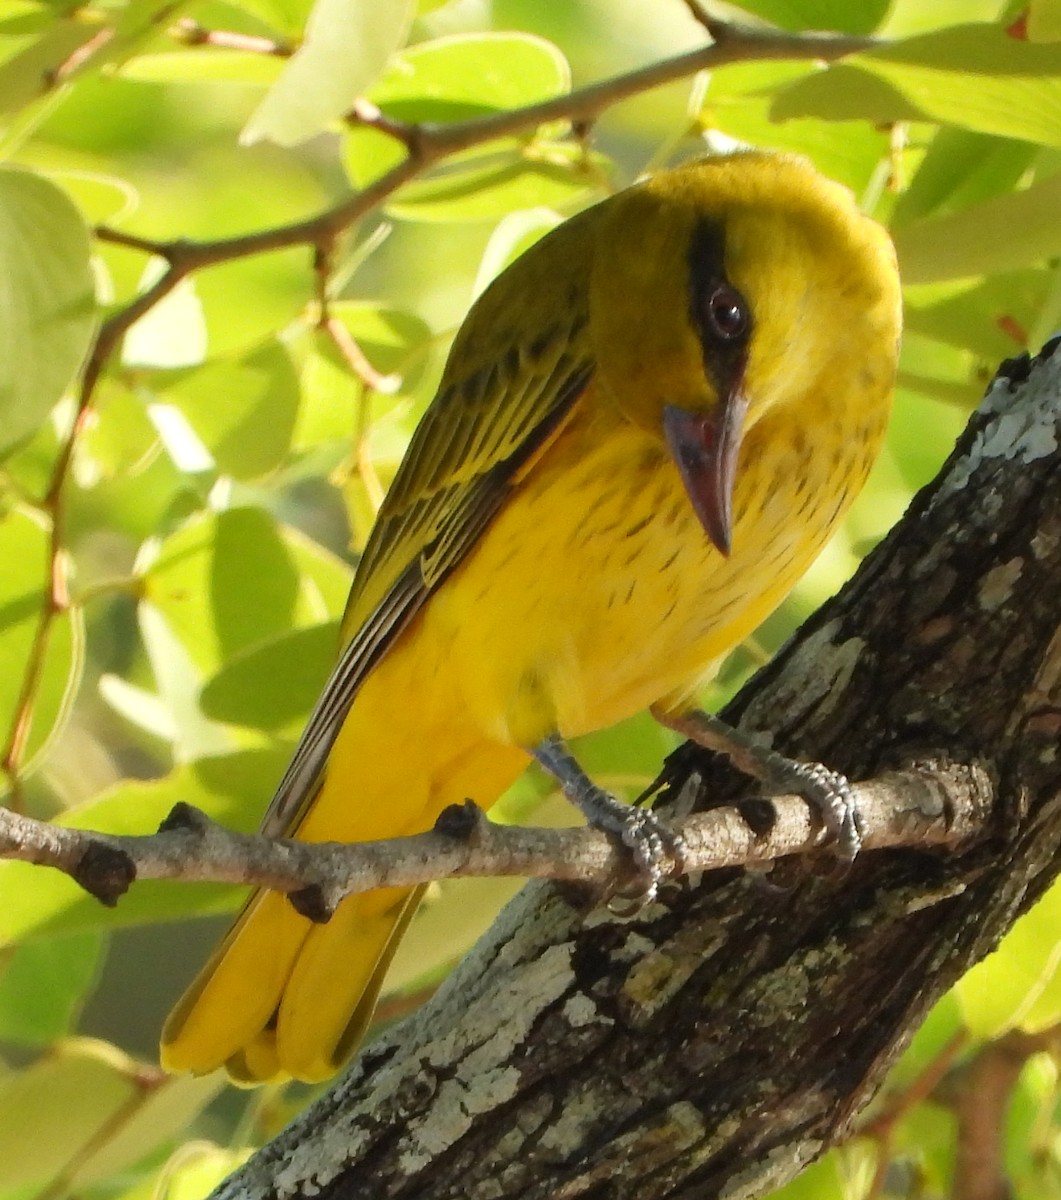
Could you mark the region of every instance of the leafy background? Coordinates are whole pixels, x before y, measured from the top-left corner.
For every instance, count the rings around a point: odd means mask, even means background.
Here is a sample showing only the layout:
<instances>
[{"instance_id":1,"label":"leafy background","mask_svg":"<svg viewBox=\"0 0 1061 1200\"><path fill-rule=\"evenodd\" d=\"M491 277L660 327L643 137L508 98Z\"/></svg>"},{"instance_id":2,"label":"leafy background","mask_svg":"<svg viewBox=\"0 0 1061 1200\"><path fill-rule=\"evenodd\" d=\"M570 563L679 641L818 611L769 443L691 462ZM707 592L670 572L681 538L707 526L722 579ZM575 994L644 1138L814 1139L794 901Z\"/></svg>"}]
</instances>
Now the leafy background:
<instances>
[{"instance_id":1,"label":"leafy background","mask_svg":"<svg viewBox=\"0 0 1061 1200\"><path fill-rule=\"evenodd\" d=\"M787 28L881 34L890 45L840 64L745 61L636 95L604 112L587 139L562 121L466 149L395 192L354 226L324 263L304 245L217 257L145 310L107 359L88 358L90 404L78 413L82 368L108 316L125 311L164 271L150 242L209 241L292 224L337 204L402 160L401 143L347 113L359 95L400 121L459 122L542 100L703 44L704 32L681 0L449 0L203 0L0 1L0 757L9 804L33 815L116 832L147 832L181 799L238 828L253 828L329 667L352 565L470 299L505 263L561 218L653 167L738 140L808 154L894 232L906 285L907 333L888 449L843 530L779 612L734 656L706 699L720 704L851 571L940 464L999 360L1040 344L1061 322L1061 0L1003 4L996 0L754 0L735 14ZM199 1197L309 1097L301 1086L236 1093L218 1079L166 1079L154 1064L159 1021L239 900L230 887L145 884L107 911L55 872L0 862L0 1200L67 1195ZM788 1197L946 1196L952 1192L963 1098L992 1054L1014 1057L1013 1088L998 1114L1012 1196L1061 1197L1056 1030L1061 1019L1061 893L1053 893L932 1013L857 1136L786 1189ZM380 1020L392 1020L418 1001L487 924L514 884L468 881L436 887L402 950ZM652 780L670 738L645 718L586 740L579 753L601 782L632 794ZM500 819L564 820L543 780L528 775L499 806Z\"/></svg>"}]
</instances>

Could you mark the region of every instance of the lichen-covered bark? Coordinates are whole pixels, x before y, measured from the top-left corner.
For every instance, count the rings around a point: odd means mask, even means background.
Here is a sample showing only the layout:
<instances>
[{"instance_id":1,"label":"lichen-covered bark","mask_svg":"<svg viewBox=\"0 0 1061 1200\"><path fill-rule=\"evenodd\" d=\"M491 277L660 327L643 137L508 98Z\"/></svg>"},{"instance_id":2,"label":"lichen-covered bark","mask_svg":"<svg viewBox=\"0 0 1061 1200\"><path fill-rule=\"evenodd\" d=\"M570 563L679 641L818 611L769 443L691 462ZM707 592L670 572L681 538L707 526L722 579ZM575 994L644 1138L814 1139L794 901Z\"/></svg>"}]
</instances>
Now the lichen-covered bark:
<instances>
[{"instance_id":1,"label":"lichen-covered bark","mask_svg":"<svg viewBox=\"0 0 1061 1200\"><path fill-rule=\"evenodd\" d=\"M938 482L919 497L899 529L870 558L859 575L741 695L726 715L747 727L772 731L775 745L862 778L914 762L944 773L972 806L989 806L981 836L953 849L870 851L840 870L828 854L779 863L767 877L732 870L671 887L633 921L622 922L547 884L528 887L502 914L492 931L425 1009L366 1050L345 1080L221 1188L220 1196L470 1198L757 1197L783 1181L844 1133L928 1008L1049 884L1061 863L1061 449L1061 354L1036 366L1027 383L997 382ZM665 802L727 802L748 792L726 765L685 747L668 764Z\"/></svg>"}]
</instances>

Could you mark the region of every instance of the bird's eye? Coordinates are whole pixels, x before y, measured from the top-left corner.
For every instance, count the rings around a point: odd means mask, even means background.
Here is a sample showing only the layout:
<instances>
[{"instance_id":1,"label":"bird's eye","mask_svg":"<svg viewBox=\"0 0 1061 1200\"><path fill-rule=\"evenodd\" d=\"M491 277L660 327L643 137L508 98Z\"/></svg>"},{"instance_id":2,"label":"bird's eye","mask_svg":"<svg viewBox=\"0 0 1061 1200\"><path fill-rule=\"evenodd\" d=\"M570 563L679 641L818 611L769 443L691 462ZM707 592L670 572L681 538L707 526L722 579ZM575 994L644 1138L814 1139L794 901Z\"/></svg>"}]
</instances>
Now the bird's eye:
<instances>
[{"instance_id":1,"label":"bird's eye","mask_svg":"<svg viewBox=\"0 0 1061 1200\"><path fill-rule=\"evenodd\" d=\"M709 328L720 341L728 342L738 340L746 334L750 323L749 312L743 297L734 287L724 284L714 289L707 299L706 314Z\"/></svg>"}]
</instances>

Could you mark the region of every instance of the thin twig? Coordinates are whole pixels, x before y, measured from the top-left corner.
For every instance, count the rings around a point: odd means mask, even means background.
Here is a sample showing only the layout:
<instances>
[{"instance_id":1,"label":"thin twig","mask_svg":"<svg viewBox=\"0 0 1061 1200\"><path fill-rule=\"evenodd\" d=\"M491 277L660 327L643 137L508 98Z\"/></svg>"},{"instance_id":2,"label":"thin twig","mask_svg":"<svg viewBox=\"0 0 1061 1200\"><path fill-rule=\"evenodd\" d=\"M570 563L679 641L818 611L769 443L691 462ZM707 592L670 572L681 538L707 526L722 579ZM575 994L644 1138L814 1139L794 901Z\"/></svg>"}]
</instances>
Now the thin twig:
<instances>
[{"instance_id":1,"label":"thin twig","mask_svg":"<svg viewBox=\"0 0 1061 1200\"><path fill-rule=\"evenodd\" d=\"M382 374L369 361L354 337L340 319L330 315L321 323L321 327L331 340L353 374L372 390L385 394L394 394L401 387L401 376L394 374Z\"/></svg>"},{"instance_id":2,"label":"thin twig","mask_svg":"<svg viewBox=\"0 0 1061 1200\"><path fill-rule=\"evenodd\" d=\"M192 18L184 17L177 21L168 32L178 41L191 46L205 45L288 59L294 52L294 46L289 42L227 30L206 28Z\"/></svg>"},{"instance_id":3,"label":"thin twig","mask_svg":"<svg viewBox=\"0 0 1061 1200\"><path fill-rule=\"evenodd\" d=\"M960 1030L951 1037L917 1077L859 1130L859 1135L873 1140L876 1144L876 1162L873 1179L866 1193L865 1200L874 1200L883 1194L891 1161L891 1148L895 1130L900 1121L915 1108L930 1098L961 1052L969 1044L970 1036L966 1030Z\"/></svg>"},{"instance_id":4,"label":"thin twig","mask_svg":"<svg viewBox=\"0 0 1061 1200\"><path fill-rule=\"evenodd\" d=\"M1033 1035L1013 1029L1003 1037L984 1046L967 1067L967 1077L958 1091L953 1105L958 1125L953 1195L964 1200L1005 1200L1013 1194L1007 1177L1005 1147L1005 1116L1015 1086L1029 1056L1056 1045L1056 1029Z\"/></svg>"}]
</instances>

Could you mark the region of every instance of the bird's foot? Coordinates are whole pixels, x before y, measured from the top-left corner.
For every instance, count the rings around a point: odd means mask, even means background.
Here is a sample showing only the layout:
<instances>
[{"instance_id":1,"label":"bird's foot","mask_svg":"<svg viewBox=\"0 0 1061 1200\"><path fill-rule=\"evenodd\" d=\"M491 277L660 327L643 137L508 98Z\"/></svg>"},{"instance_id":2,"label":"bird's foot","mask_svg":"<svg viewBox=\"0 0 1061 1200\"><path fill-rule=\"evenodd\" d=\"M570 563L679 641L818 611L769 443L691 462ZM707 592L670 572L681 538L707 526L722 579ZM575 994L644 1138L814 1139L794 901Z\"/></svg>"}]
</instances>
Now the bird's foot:
<instances>
[{"instance_id":1,"label":"bird's foot","mask_svg":"<svg viewBox=\"0 0 1061 1200\"><path fill-rule=\"evenodd\" d=\"M630 851L637 878L632 887L613 895L609 900L609 909L617 916L632 917L655 898L661 881L676 868L680 871L684 857L684 840L650 810L625 804L590 780L559 736L553 733L532 750L535 758L560 784L567 798L580 809L590 825L616 838Z\"/></svg>"},{"instance_id":2,"label":"bird's foot","mask_svg":"<svg viewBox=\"0 0 1061 1200\"><path fill-rule=\"evenodd\" d=\"M603 789L595 787L580 798L579 806L592 826L618 839L630 852L637 879L608 899L609 910L621 917L632 917L656 897L660 884L676 867L680 870L685 850L684 840L660 818L648 810L625 804Z\"/></svg>"},{"instance_id":3,"label":"bird's foot","mask_svg":"<svg viewBox=\"0 0 1061 1200\"><path fill-rule=\"evenodd\" d=\"M827 832L834 840L838 857L849 863L857 856L862 844L862 825L853 790L846 776L819 763L794 760L762 745L755 736L732 727L714 715L698 710L674 713L657 706L652 711L659 721L707 749L727 755L737 768L759 781L767 795L795 794L803 797L819 815Z\"/></svg>"},{"instance_id":4,"label":"bird's foot","mask_svg":"<svg viewBox=\"0 0 1061 1200\"><path fill-rule=\"evenodd\" d=\"M852 862L859 853L862 843L862 821L851 785L846 776L819 763L792 760L772 755L767 778L763 781L767 790L775 794L793 793L804 798L817 812L827 833L834 839L837 855L846 862Z\"/></svg>"}]
</instances>

